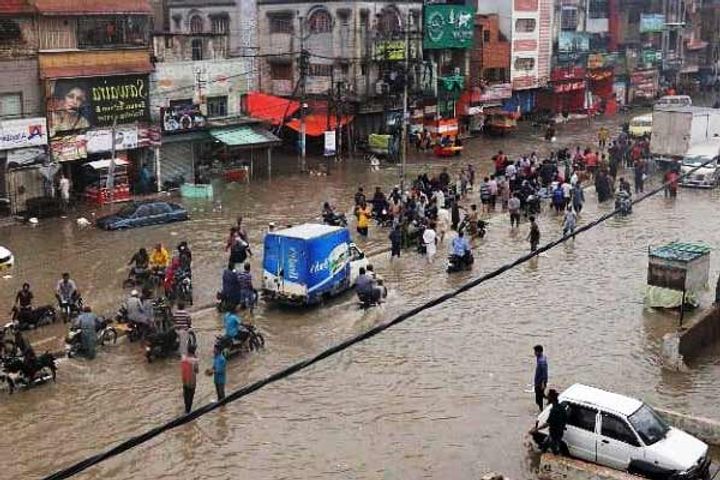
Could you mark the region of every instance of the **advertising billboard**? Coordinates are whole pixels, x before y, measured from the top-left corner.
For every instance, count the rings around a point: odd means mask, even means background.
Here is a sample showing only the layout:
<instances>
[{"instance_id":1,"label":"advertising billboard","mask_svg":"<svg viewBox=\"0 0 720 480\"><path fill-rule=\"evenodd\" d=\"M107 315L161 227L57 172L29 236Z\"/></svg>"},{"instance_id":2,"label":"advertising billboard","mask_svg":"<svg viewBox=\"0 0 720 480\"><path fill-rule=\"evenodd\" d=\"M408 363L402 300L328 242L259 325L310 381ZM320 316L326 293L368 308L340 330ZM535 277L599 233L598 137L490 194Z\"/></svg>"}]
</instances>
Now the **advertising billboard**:
<instances>
[{"instance_id":1,"label":"advertising billboard","mask_svg":"<svg viewBox=\"0 0 720 480\"><path fill-rule=\"evenodd\" d=\"M664 31L665 25L665 16L662 14L646 14L642 13L640 20L640 32L643 33L660 32Z\"/></svg>"},{"instance_id":2,"label":"advertising billboard","mask_svg":"<svg viewBox=\"0 0 720 480\"><path fill-rule=\"evenodd\" d=\"M466 49L472 47L474 35L474 10L471 6L434 4L424 6L424 34L423 45L425 49L442 49L451 48Z\"/></svg>"},{"instance_id":3,"label":"advertising billboard","mask_svg":"<svg viewBox=\"0 0 720 480\"><path fill-rule=\"evenodd\" d=\"M559 36L558 49L561 52L586 52L590 50L590 35L584 32L565 31L561 31Z\"/></svg>"},{"instance_id":4,"label":"advertising billboard","mask_svg":"<svg viewBox=\"0 0 720 480\"><path fill-rule=\"evenodd\" d=\"M190 103L176 105L166 108L161 108L162 130L165 133L178 133L191 131L204 128L206 125L206 120L200 110L200 106Z\"/></svg>"},{"instance_id":5,"label":"advertising billboard","mask_svg":"<svg viewBox=\"0 0 720 480\"><path fill-rule=\"evenodd\" d=\"M31 118L12 120L0 120L0 150L4 150L46 145L48 141L46 127L46 121L44 117Z\"/></svg>"},{"instance_id":6,"label":"advertising billboard","mask_svg":"<svg viewBox=\"0 0 720 480\"><path fill-rule=\"evenodd\" d=\"M93 127L111 126L115 122L123 124L141 121L149 121L149 84L147 75L124 75L118 76L68 79L61 79L50 82L50 98L48 104L50 123L49 128L52 136L59 132L87 129Z\"/></svg>"}]
</instances>

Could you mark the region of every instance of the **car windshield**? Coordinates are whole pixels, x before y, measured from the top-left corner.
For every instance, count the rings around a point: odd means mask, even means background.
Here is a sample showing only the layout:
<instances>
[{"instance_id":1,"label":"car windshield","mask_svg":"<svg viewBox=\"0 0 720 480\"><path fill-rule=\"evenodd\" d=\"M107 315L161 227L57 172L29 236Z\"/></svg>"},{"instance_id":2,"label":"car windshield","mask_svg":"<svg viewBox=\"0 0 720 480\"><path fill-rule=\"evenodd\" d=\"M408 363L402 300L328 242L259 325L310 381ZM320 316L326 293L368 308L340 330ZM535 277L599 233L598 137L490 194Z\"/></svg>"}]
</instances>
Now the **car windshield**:
<instances>
[{"instance_id":1,"label":"car windshield","mask_svg":"<svg viewBox=\"0 0 720 480\"><path fill-rule=\"evenodd\" d=\"M664 438L670 428L665 422L653 409L646 405L643 406L627 418L646 445L651 445Z\"/></svg>"},{"instance_id":2,"label":"car windshield","mask_svg":"<svg viewBox=\"0 0 720 480\"><path fill-rule=\"evenodd\" d=\"M116 214L117 216L125 218L131 217L135 212L137 207L135 206L137 205L126 205L126 206L119 210Z\"/></svg>"},{"instance_id":3,"label":"car windshield","mask_svg":"<svg viewBox=\"0 0 720 480\"><path fill-rule=\"evenodd\" d=\"M692 166L694 167L699 166L711 159L707 157L701 156L695 156L691 157L685 157L683 160L683 166ZM714 162L711 163L706 166L714 166Z\"/></svg>"}]
</instances>

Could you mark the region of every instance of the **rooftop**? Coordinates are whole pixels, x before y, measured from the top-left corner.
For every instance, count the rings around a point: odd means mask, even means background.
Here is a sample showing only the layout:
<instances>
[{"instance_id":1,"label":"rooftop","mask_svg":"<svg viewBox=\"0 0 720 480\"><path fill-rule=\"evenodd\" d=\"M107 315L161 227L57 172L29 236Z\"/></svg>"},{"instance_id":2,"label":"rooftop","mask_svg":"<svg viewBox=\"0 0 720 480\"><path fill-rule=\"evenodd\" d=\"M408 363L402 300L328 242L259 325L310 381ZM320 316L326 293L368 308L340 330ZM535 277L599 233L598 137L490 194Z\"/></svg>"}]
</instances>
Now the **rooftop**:
<instances>
[{"instance_id":1,"label":"rooftop","mask_svg":"<svg viewBox=\"0 0 720 480\"><path fill-rule=\"evenodd\" d=\"M275 232L276 235L301 239L305 240L318 237L326 234L343 230L343 228L341 227L330 226L322 224L303 224Z\"/></svg>"},{"instance_id":2,"label":"rooftop","mask_svg":"<svg viewBox=\"0 0 720 480\"><path fill-rule=\"evenodd\" d=\"M667 260L672 260L684 262L689 262L708 254L712 251L709 246L699 243L693 243L673 242L659 247L650 248L649 252L650 256L657 257Z\"/></svg>"},{"instance_id":3,"label":"rooftop","mask_svg":"<svg viewBox=\"0 0 720 480\"><path fill-rule=\"evenodd\" d=\"M581 384L574 384L566 390L560 396L560 401L567 400L598 407L600 409L618 413L622 415L629 416L638 410L644 404L636 399Z\"/></svg>"}]
</instances>

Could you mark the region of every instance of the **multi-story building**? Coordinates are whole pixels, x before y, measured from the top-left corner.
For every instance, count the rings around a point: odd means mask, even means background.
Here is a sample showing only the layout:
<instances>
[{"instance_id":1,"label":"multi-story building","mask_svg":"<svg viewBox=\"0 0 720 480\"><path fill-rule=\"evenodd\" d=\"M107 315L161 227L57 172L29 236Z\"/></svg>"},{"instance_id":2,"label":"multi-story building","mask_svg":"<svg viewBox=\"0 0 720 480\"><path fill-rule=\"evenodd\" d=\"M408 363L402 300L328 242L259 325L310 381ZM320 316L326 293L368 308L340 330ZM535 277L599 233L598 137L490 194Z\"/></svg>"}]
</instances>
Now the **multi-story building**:
<instances>
[{"instance_id":1,"label":"multi-story building","mask_svg":"<svg viewBox=\"0 0 720 480\"><path fill-rule=\"evenodd\" d=\"M232 46L228 28L211 28L206 32L200 26L196 28L168 33L156 33L153 38L155 68L151 78L151 116L154 122L160 125L162 130L161 145L157 153L160 163L158 183L195 183L203 174L203 166L216 158L226 158L229 169L231 157L252 165L254 156L278 143L278 139L244 115L242 110L243 98L252 88L257 77L253 73L254 59L244 55L231 56ZM193 18L179 21L180 26L189 26L201 13L197 10L185 12L184 6L180 10ZM226 18L232 24L230 13L215 10L211 18ZM177 10L171 5L169 11L170 18L178 18Z\"/></svg>"},{"instance_id":2,"label":"multi-story building","mask_svg":"<svg viewBox=\"0 0 720 480\"><path fill-rule=\"evenodd\" d=\"M38 14L38 49L39 75L43 92L50 139L50 149L53 160L60 163L62 172L71 178L74 191L102 199L102 182L87 169L117 163L126 174L113 186L119 190L117 199L131 187L142 190L150 189L149 178L156 169L150 124L149 75L152 70L150 51L151 10L147 0L126 0L122 2L90 2L82 0L33 0ZM86 166L87 162L109 159L114 151L117 162L102 162Z\"/></svg>"},{"instance_id":3,"label":"multi-story building","mask_svg":"<svg viewBox=\"0 0 720 480\"><path fill-rule=\"evenodd\" d=\"M25 0L4 0L0 5L0 69L2 76L0 83L0 214L17 213L25 209L27 199L45 196L45 186L39 165L46 159L47 131L40 85L38 81L38 61L37 56L38 44L35 8Z\"/></svg>"},{"instance_id":4,"label":"multi-story building","mask_svg":"<svg viewBox=\"0 0 720 480\"><path fill-rule=\"evenodd\" d=\"M509 0L487 1L479 0L478 5L478 13L495 13L499 15L500 30L511 42L510 81L513 87L513 98L506 105L513 106L524 112L531 112L535 107L537 91L548 83L550 76L552 45L552 30L554 14L553 0Z\"/></svg>"},{"instance_id":5,"label":"multi-story building","mask_svg":"<svg viewBox=\"0 0 720 480\"><path fill-rule=\"evenodd\" d=\"M388 113L401 107L398 93L402 90L398 81L405 56L404 37L406 31L410 38L409 56L414 60L420 57L419 30L422 2L418 0L407 2L354 2L311 3L294 0L258 0L258 40L260 59L260 90L273 95L300 98L304 92L308 104L316 110L322 109L322 102L327 104L340 83L345 96L353 105L355 135L360 138L370 132L381 131L387 127ZM308 52L304 88L301 84L301 50Z\"/></svg>"}]
</instances>

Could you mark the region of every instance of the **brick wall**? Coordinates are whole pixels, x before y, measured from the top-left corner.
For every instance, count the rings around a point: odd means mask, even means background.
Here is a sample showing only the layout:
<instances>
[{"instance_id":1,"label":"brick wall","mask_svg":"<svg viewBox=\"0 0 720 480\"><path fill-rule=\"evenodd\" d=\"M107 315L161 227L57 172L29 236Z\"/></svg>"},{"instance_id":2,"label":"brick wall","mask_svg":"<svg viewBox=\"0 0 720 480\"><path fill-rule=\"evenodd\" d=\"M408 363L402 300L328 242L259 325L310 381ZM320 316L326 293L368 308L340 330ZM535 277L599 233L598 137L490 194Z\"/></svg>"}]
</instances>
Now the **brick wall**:
<instances>
[{"instance_id":1,"label":"brick wall","mask_svg":"<svg viewBox=\"0 0 720 480\"><path fill-rule=\"evenodd\" d=\"M2 71L2 81L0 81L0 93L22 93L23 116L28 117L39 116L43 116L44 108L42 101L40 85L38 73L38 64L37 59L20 59L16 60L4 60L0 61L0 71Z\"/></svg>"},{"instance_id":2,"label":"brick wall","mask_svg":"<svg viewBox=\"0 0 720 480\"><path fill-rule=\"evenodd\" d=\"M499 28L499 16L494 14L492 15L476 15L475 23L474 42L474 46L470 53L470 85L475 86L480 86L480 80L486 77L486 73L488 69L503 69L507 71L506 75L509 75L510 61L510 43L501 34Z\"/></svg>"}]
</instances>

